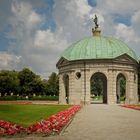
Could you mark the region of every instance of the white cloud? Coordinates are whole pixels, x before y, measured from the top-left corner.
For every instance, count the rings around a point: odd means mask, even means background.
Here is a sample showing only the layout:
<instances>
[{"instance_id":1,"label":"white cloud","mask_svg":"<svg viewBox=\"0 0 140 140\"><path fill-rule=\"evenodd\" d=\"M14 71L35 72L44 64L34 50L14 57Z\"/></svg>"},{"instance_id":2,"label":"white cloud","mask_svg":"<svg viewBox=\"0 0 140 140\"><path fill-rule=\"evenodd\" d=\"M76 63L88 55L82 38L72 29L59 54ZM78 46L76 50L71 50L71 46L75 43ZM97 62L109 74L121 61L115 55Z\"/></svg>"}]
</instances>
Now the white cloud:
<instances>
[{"instance_id":1,"label":"white cloud","mask_svg":"<svg viewBox=\"0 0 140 140\"><path fill-rule=\"evenodd\" d=\"M36 13L33 9L31 4L23 1L14 1L11 6L11 10L13 14L13 15L10 20L10 22L12 26L13 30L12 35L16 36L15 38L17 39L17 35L18 33L19 37L23 37L25 34L23 33L26 33L26 35L30 35L34 29L35 28L37 28L39 24L41 24L42 21L43 23L44 17Z\"/></svg>"},{"instance_id":2,"label":"white cloud","mask_svg":"<svg viewBox=\"0 0 140 140\"><path fill-rule=\"evenodd\" d=\"M130 0L125 1L127 0L114 0L116 1L112 0L97 0L97 5L100 10L104 11L104 13L109 13L109 15L113 13L118 14L124 15L128 14L132 15L133 13L133 12L137 11L140 7L140 1L138 0L132 0L134 1Z\"/></svg>"},{"instance_id":3,"label":"white cloud","mask_svg":"<svg viewBox=\"0 0 140 140\"><path fill-rule=\"evenodd\" d=\"M20 56L16 56L12 54L8 54L7 52L3 52L2 54L0 51L0 63L1 61L0 65L0 69L16 69L18 64L20 63L20 59L21 57Z\"/></svg>"},{"instance_id":4,"label":"white cloud","mask_svg":"<svg viewBox=\"0 0 140 140\"><path fill-rule=\"evenodd\" d=\"M132 19L131 20L133 29L134 29L138 36L140 36L140 10L138 11L136 11L132 17Z\"/></svg>"},{"instance_id":5,"label":"white cloud","mask_svg":"<svg viewBox=\"0 0 140 140\"><path fill-rule=\"evenodd\" d=\"M58 32L53 33L49 30L43 30L45 31L38 30L36 33L35 37L34 42L33 48L31 49L32 51L31 55L29 57L31 64L29 65L33 65L33 67L41 73L46 73L46 75L49 75L52 71L56 71L56 63L58 60L60 55L64 49L68 46L67 41L62 38L61 37L61 30L56 31Z\"/></svg>"},{"instance_id":6,"label":"white cloud","mask_svg":"<svg viewBox=\"0 0 140 140\"><path fill-rule=\"evenodd\" d=\"M129 42L133 41L136 42L140 42L140 38L136 36L134 29L130 26L131 27L129 27L125 25L120 23L120 25L119 23L116 27L116 36L120 38L123 38L124 41L129 43Z\"/></svg>"},{"instance_id":7,"label":"white cloud","mask_svg":"<svg viewBox=\"0 0 140 140\"><path fill-rule=\"evenodd\" d=\"M45 50L44 49L56 52L60 52L64 50L65 46L68 45L66 40L63 38L61 38L61 36L62 30L60 29L58 30L54 33L49 30L38 30L36 33L34 41L34 47L40 49L41 51L41 49Z\"/></svg>"},{"instance_id":8,"label":"white cloud","mask_svg":"<svg viewBox=\"0 0 140 140\"><path fill-rule=\"evenodd\" d=\"M86 36L92 35L91 34L92 21L89 17L92 11L92 9L90 5L89 7L87 0L69 0L69 2L68 2L64 0L60 0L62 1L55 0L55 4L53 13L54 19L55 17L56 24L59 29L60 26L63 30L63 35L68 41L69 42L74 42Z\"/></svg>"},{"instance_id":9,"label":"white cloud","mask_svg":"<svg viewBox=\"0 0 140 140\"><path fill-rule=\"evenodd\" d=\"M90 7L92 6L89 6L87 1L85 0L81 0L83 1L79 0L73 1L71 0L69 4L68 2L66 9L68 9L70 13L71 12L72 12L76 14L76 17L80 17L81 19L88 15L90 12L92 8Z\"/></svg>"}]
</instances>

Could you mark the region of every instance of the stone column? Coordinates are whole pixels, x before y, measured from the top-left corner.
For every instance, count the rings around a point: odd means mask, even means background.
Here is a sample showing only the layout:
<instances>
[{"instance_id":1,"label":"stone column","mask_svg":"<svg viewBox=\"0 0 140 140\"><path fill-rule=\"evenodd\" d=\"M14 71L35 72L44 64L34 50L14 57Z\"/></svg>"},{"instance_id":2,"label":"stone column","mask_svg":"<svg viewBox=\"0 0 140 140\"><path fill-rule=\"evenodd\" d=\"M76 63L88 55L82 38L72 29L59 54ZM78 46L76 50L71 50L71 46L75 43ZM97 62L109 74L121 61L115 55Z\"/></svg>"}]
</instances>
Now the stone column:
<instances>
[{"instance_id":1,"label":"stone column","mask_svg":"<svg viewBox=\"0 0 140 140\"><path fill-rule=\"evenodd\" d=\"M89 69L82 69L81 72L82 75L81 80L81 104L90 104L90 73Z\"/></svg>"},{"instance_id":2,"label":"stone column","mask_svg":"<svg viewBox=\"0 0 140 140\"><path fill-rule=\"evenodd\" d=\"M134 89L135 87L134 91L135 95L134 93L135 99L136 104L138 104L139 100L138 93L138 75L139 74L135 73L134 82Z\"/></svg>"},{"instance_id":3,"label":"stone column","mask_svg":"<svg viewBox=\"0 0 140 140\"><path fill-rule=\"evenodd\" d=\"M73 104L72 100L74 89L74 83L73 72L70 72L69 75L69 104Z\"/></svg>"},{"instance_id":4,"label":"stone column","mask_svg":"<svg viewBox=\"0 0 140 140\"><path fill-rule=\"evenodd\" d=\"M80 79L77 80L75 74L75 70L73 70L69 75L69 104L80 104L80 96L81 92Z\"/></svg>"},{"instance_id":5,"label":"stone column","mask_svg":"<svg viewBox=\"0 0 140 140\"><path fill-rule=\"evenodd\" d=\"M112 70L109 70L108 73L107 78L108 76L107 81L107 103L110 104L116 104L116 72Z\"/></svg>"},{"instance_id":6,"label":"stone column","mask_svg":"<svg viewBox=\"0 0 140 140\"><path fill-rule=\"evenodd\" d=\"M82 74L81 77L78 78L76 75L77 72L81 73L79 70L75 72L73 76L74 76L74 81L73 79L74 84L74 88L73 86L74 90L72 99L74 104L80 104L81 93L82 91L81 84L82 86L81 80L82 82L81 78L82 80Z\"/></svg>"},{"instance_id":7,"label":"stone column","mask_svg":"<svg viewBox=\"0 0 140 140\"><path fill-rule=\"evenodd\" d=\"M59 74L59 104L66 104L65 93L66 95L65 91L65 87L63 79L63 75L61 74Z\"/></svg>"},{"instance_id":8,"label":"stone column","mask_svg":"<svg viewBox=\"0 0 140 140\"><path fill-rule=\"evenodd\" d=\"M85 104L86 97L85 90L86 92L85 85L85 72L83 68L81 71L81 76L82 74L81 79L81 96L80 100L81 104Z\"/></svg>"},{"instance_id":9,"label":"stone column","mask_svg":"<svg viewBox=\"0 0 140 140\"><path fill-rule=\"evenodd\" d=\"M129 72L129 74L128 78L129 76L128 81L128 85L127 90L128 94L126 102L128 104L137 104L138 103L137 90L136 92L137 88L137 84L136 86L137 82L134 81L134 73L133 72Z\"/></svg>"},{"instance_id":10,"label":"stone column","mask_svg":"<svg viewBox=\"0 0 140 140\"><path fill-rule=\"evenodd\" d=\"M91 100L90 102L90 77L91 79L90 74L90 70L88 69L86 69L86 104L90 104Z\"/></svg>"}]
</instances>

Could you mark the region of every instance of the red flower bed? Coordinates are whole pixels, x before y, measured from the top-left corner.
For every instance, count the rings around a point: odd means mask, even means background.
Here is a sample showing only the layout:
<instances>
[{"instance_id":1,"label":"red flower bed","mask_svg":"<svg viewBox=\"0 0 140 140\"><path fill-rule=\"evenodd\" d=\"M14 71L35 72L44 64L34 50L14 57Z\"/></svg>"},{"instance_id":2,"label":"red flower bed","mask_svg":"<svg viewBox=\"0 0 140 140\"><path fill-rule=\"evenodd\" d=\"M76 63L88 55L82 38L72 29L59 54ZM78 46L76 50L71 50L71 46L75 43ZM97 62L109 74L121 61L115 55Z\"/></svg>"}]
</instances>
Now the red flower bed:
<instances>
[{"instance_id":1,"label":"red flower bed","mask_svg":"<svg viewBox=\"0 0 140 140\"><path fill-rule=\"evenodd\" d=\"M136 110L140 110L140 106L134 105L120 105L123 107L134 109Z\"/></svg>"},{"instance_id":2,"label":"red flower bed","mask_svg":"<svg viewBox=\"0 0 140 140\"><path fill-rule=\"evenodd\" d=\"M42 120L42 121L30 126L26 129L27 134L38 133L44 133L48 135L52 133L51 128L51 123L50 122L46 120Z\"/></svg>"},{"instance_id":3,"label":"red flower bed","mask_svg":"<svg viewBox=\"0 0 140 140\"><path fill-rule=\"evenodd\" d=\"M22 132L20 131L25 131L25 128L22 127L18 125L14 124L11 123L6 121L0 120L0 135L12 135Z\"/></svg>"},{"instance_id":4,"label":"red flower bed","mask_svg":"<svg viewBox=\"0 0 140 140\"><path fill-rule=\"evenodd\" d=\"M61 112L59 112L56 114L49 117L48 119L40 121L41 122L37 122L37 123L32 125L27 128L24 128L18 125L10 123L11 122L5 122L7 121L0 120L0 135L13 135L19 133L24 132L28 134L37 133L42 133L48 135L54 133L59 133L66 124L67 124L77 111L79 111L81 107L80 105L75 105Z\"/></svg>"}]
</instances>

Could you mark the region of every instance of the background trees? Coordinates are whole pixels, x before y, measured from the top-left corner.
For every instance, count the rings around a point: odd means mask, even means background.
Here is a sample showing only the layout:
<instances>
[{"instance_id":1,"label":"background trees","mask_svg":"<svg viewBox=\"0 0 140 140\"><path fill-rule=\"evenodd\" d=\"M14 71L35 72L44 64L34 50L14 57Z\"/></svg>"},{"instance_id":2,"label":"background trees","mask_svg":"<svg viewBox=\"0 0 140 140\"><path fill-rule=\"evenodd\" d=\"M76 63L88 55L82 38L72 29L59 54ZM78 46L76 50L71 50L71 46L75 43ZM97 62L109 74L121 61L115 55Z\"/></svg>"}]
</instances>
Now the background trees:
<instances>
[{"instance_id":1,"label":"background trees","mask_svg":"<svg viewBox=\"0 0 140 140\"><path fill-rule=\"evenodd\" d=\"M2 95L3 97L5 94L10 95L12 93L17 94L19 91L19 84L18 73L16 71L12 71L2 70L0 73L0 92Z\"/></svg>"},{"instance_id":2,"label":"background trees","mask_svg":"<svg viewBox=\"0 0 140 140\"><path fill-rule=\"evenodd\" d=\"M31 71L30 69L26 68L23 69L23 70L18 73L19 82L20 90L20 94L26 94L27 95L33 93L33 89L34 81L36 77L36 74Z\"/></svg>"},{"instance_id":3,"label":"background trees","mask_svg":"<svg viewBox=\"0 0 140 140\"><path fill-rule=\"evenodd\" d=\"M94 93L95 96L99 96L103 95L103 83L102 79L101 79L97 77L95 78L91 81L91 94L93 95Z\"/></svg>"},{"instance_id":4,"label":"background trees","mask_svg":"<svg viewBox=\"0 0 140 140\"><path fill-rule=\"evenodd\" d=\"M139 65L138 74L138 89L139 101L140 99L140 67Z\"/></svg>"},{"instance_id":5,"label":"background trees","mask_svg":"<svg viewBox=\"0 0 140 140\"><path fill-rule=\"evenodd\" d=\"M49 81L48 79L47 84L48 91L50 94L51 95L58 95L59 89L59 82L58 75L57 74L53 72L49 77Z\"/></svg>"},{"instance_id":6,"label":"background trees","mask_svg":"<svg viewBox=\"0 0 140 140\"><path fill-rule=\"evenodd\" d=\"M24 69L18 72L16 71L10 71L4 70L0 71L0 90L1 96L14 94L14 95L27 96L36 94L37 95L58 95L58 87L59 89L58 80L58 75L55 73L54 72L50 75L48 80L42 80L40 76L35 74L34 72L27 68L24 68Z\"/></svg>"}]
</instances>

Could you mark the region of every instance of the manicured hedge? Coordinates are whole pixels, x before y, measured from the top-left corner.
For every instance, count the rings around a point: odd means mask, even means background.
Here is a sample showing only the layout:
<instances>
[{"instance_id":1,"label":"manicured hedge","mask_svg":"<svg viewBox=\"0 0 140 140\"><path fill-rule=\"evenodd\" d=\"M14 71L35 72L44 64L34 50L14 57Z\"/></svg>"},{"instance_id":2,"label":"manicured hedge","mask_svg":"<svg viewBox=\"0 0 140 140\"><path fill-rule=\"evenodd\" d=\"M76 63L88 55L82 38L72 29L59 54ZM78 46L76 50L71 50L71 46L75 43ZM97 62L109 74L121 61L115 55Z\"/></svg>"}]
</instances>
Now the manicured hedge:
<instances>
[{"instance_id":1,"label":"manicured hedge","mask_svg":"<svg viewBox=\"0 0 140 140\"><path fill-rule=\"evenodd\" d=\"M58 100L58 96L32 96L32 97L28 99L33 100L54 100L52 101L57 100Z\"/></svg>"},{"instance_id":2,"label":"manicured hedge","mask_svg":"<svg viewBox=\"0 0 140 140\"><path fill-rule=\"evenodd\" d=\"M13 95L14 96L6 96L0 97L0 100L10 101L15 100L48 100L57 101L58 100L58 96L29 96L27 99L26 97Z\"/></svg>"},{"instance_id":3,"label":"manicured hedge","mask_svg":"<svg viewBox=\"0 0 140 140\"><path fill-rule=\"evenodd\" d=\"M17 100L17 96L13 96L15 95L11 96L6 96L0 97L0 100Z\"/></svg>"}]
</instances>

